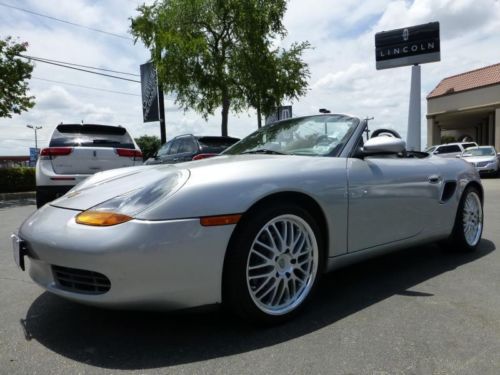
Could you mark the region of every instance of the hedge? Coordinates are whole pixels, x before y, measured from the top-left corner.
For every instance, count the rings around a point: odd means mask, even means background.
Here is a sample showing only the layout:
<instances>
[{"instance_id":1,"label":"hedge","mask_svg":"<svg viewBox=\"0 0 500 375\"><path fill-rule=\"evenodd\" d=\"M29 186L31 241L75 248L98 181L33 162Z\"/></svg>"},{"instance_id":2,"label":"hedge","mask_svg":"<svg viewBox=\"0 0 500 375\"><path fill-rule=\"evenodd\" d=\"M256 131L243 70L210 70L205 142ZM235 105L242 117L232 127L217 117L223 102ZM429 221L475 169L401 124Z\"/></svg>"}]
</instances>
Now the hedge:
<instances>
[{"instance_id":1,"label":"hedge","mask_svg":"<svg viewBox=\"0 0 500 375\"><path fill-rule=\"evenodd\" d=\"M35 169L27 167L18 167L14 168L0 168L0 193L18 192L31 191L35 191L36 186L35 177Z\"/></svg>"}]
</instances>

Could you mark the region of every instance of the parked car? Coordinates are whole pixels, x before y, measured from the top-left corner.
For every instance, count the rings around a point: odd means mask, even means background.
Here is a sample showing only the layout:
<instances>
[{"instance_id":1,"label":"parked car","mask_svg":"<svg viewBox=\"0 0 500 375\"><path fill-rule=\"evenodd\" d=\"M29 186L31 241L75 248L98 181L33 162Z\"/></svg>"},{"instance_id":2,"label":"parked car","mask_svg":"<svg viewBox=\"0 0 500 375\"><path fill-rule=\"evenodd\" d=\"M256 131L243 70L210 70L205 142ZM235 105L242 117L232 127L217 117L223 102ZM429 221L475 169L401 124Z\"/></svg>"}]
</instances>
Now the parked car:
<instances>
[{"instance_id":1,"label":"parked car","mask_svg":"<svg viewBox=\"0 0 500 375\"><path fill-rule=\"evenodd\" d=\"M138 165L142 164L142 154L135 142L124 127L92 124L60 124L54 130L50 138L49 147L41 149L36 166L36 203L38 208L58 197L63 195L75 185L96 172L117 168Z\"/></svg>"},{"instance_id":2,"label":"parked car","mask_svg":"<svg viewBox=\"0 0 500 375\"><path fill-rule=\"evenodd\" d=\"M155 164L169 164L201 159L217 155L233 144L239 141L238 138L218 136L196 136L189 134L178 136L166 143L161 147L153 158L148 159L145 163L146 165Z\"/></svg>"},{"instance_id":3,"label":"parked car","mask_svg":"<svg viewBox=\"0 0 500 375\"><path fill-rule=\"evenodd\" d=\"M457 143L451 143L440 145L431 146L424 151L440 157L449 158L453 158L457 156L461 155L464 150L470 147L476 147L479 145L474 142L461 142Z\"/></svg>"},{"instance_id":4,"label":"parked car","mask_svg":"<svg viewBox=\"0 0 500 375\"><path fill-rule=\"evenodd\" d=\"M391 130L376 131L366 140L368 120L339 114L325 114L287 119L262 128L238 142L218 157L173 165L157 165L127 168L97 173L54 202L37 211L24 222L13 238L15 260L22 267L28 258L31 279L50 292L71 300L102 307L150 309L176 309L221 303L244 318L259 322L276 323L292 316L307 302L323 273L356 261L397 249L442 240L455 250L472 251L477 248L483 229L483 190L478 173L473 166L458 159L441 159L422 152L405 151L405 143Z\"/></svg>"},{"instance_id":5,"label":"parked car","mask_svg":"<svg viewBox=\"0 0 500 375\"><path fill-rule=\"evenodd\" d=\"M496 150L493 146L480 146L468 148L462 153L460 157L466 161L474 165L477 171L482 174L498 174L500 170L500 157Z\"/></svg>"}]
</instances>

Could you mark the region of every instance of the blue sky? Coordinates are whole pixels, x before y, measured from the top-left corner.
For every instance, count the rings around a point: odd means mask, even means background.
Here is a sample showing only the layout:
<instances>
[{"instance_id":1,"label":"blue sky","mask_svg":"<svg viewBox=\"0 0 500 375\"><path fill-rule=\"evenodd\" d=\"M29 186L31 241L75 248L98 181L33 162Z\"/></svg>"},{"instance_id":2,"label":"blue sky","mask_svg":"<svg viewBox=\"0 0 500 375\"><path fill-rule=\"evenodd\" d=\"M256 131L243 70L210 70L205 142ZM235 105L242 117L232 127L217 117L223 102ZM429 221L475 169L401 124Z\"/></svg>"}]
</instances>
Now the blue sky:
<instances>
[{"instance_id":1,"label":"blue sky","mask_svg":"<svg viewBox=\"0 0 500 375\"><path fill-rule=\"evenodd\" d=\"M396 0L337 1L333 0L291 0L284 21L289 33L282 43L285 47L292 42L307 40L315 47L303 56L311 69L310 87L307 95L294 103L294 115L316 114L319 108L325 107L337 112L376 117L372 127L387 126L406 134L410 80L410 67L381 71L375 71L374 46L374 34L379 31L439 20L441 27L441 62L422 65L422 145L425 146L426 126L425 116L426 108L425 96L444 77L500 62L500 2L496 0L416 0L412 2ZM44 128L38 132L42 147L55 126L61 122L91 122L124 125L136 137L144 134L159 135L158 123L142 124L141 97L107 93L34 79L30 83L31 92L36 98L36 106L27 113L0 121L0 155L28 154L28 147L33 146L33 132L26 124L40 125ZM0 6L0 37L11 35L29 42L29 55L137 73L140 65L147 60L149 53L141 44L46 19ZM134 16L139 1L133 0L92 1L88 0L27 0L23 1L1 0L1 2L114 33L126 35L129 27L129 17ZM33 77L59 81L140 95L140 85L130 82L119 81L60 68L36 62ZM166 103L167 136L171 137L182 133L220 134L220 110L207 120L193 112L179 110L169 98ZM242 137L256 129L256 119L253 110L230 116L229 135Z\"/></svg>"}]
</instances>

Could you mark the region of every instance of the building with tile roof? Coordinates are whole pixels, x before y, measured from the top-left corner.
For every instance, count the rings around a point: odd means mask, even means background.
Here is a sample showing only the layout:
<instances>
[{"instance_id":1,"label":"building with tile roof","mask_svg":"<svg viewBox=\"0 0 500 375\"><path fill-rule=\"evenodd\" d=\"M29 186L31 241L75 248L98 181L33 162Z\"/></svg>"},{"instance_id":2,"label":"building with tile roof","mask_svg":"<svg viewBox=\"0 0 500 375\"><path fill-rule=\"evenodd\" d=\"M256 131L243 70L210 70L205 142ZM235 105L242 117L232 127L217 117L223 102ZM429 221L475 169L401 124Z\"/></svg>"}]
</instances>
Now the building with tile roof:
<instances>
[{"instance_id":1,"label":"building with tile roof","mask_svg":"<svg viewBox=\"0 0 500 375\"><path fill-rule=\"evenodd\" d=\"M428 131L427 136L428 146L443 143L441 139L451 141L473 140L482 145L494 145L500 152L500 63L444 78L427 96L427 123Z\"/></svg>"}]
</instances>

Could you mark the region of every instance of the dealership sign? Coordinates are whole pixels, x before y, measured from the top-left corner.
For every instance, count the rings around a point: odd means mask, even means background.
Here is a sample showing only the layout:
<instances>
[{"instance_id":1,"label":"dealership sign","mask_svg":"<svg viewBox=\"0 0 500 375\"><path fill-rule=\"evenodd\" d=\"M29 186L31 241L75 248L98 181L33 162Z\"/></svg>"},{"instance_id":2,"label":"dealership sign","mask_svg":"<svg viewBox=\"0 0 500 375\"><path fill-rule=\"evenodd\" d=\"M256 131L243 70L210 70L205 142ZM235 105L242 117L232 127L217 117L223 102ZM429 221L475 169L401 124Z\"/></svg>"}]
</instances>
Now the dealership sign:
<instances>
[{"instance_id":1,"label":"dealership sign","mask_svg":"<svg viewBox=\"0 0 500 375\"><path fill-rule=\"evenodd\" d=\"M376 69L384 69L438 61L440 60L440 44L439 21L426 24L420 25L388 31L385 31L375 34L376 60Z\"/></svg>"},{"instance_id":2,"label":"dealership sign","mask_svg":"<svg viewBox=\"0 0 500 375\"><path fill-rule=\"evenodd\" d=\"M157 74L153 63L149 62L140 66L141 84L142 99L143 117L143 121L146 122L159 121L159 107Z\"/></svg>"},{"instance_id":3,"label":"dealership sign","mask_svg":"<svg viewBox=\"0 0 500 375\"><path fill-rule=\"evenodd\" d=\"M290 105L288 106L280 106L272 113L268 116L266 117L265 121L265 125L278 121L290 118L292 117L292 106Z\"/></svg>"},{"instance_id":4,"label":"dealership sign","mask_svg":"<svg viewBox=\"0 0 500 375\"><path fill-rule=\"evenodd\" d=\"M29 165L30 167L34 167L35 166L38 159L40 149L38 148L31 148L30 146L29 151Z\"/></svg>"}]
</instances>

